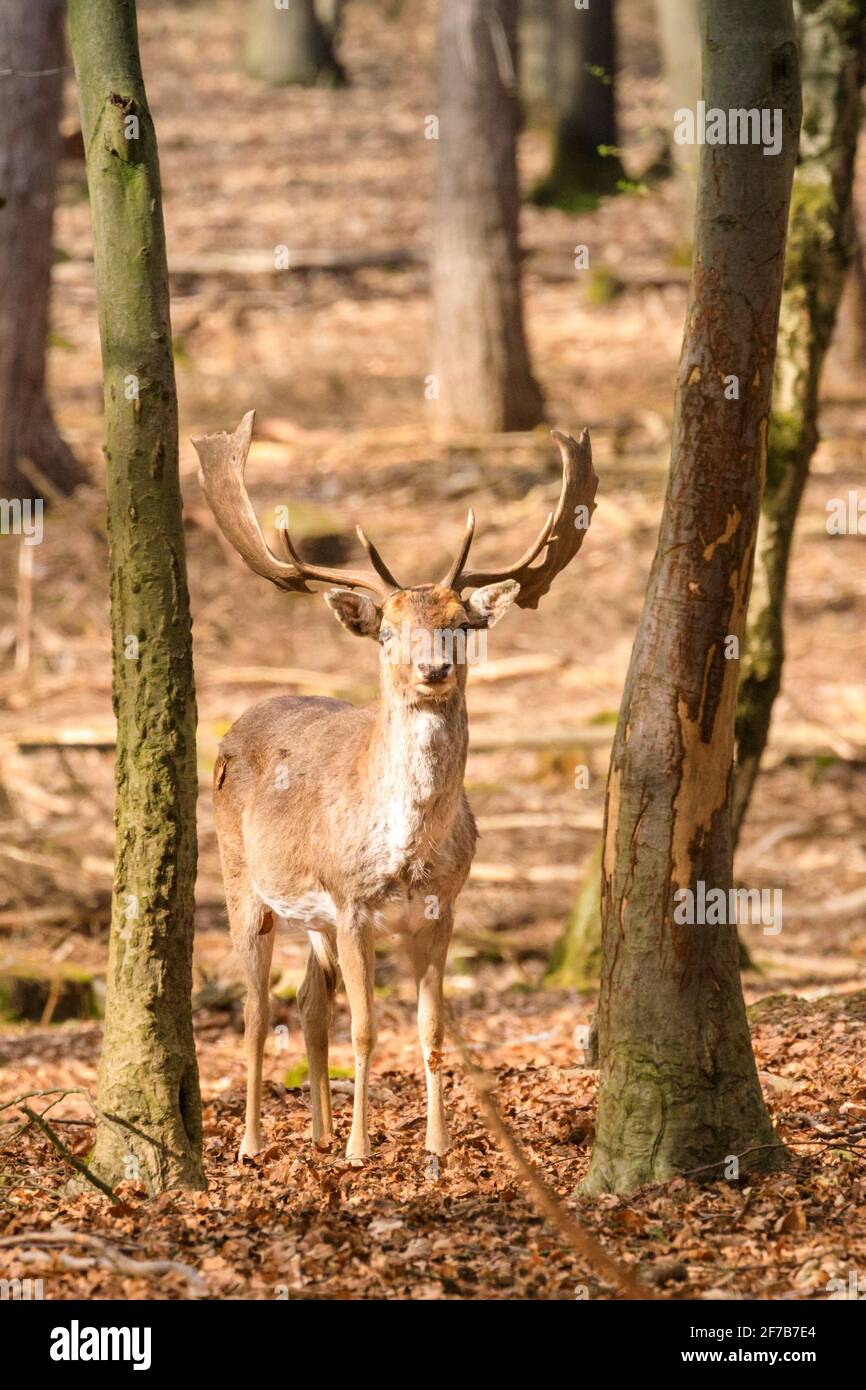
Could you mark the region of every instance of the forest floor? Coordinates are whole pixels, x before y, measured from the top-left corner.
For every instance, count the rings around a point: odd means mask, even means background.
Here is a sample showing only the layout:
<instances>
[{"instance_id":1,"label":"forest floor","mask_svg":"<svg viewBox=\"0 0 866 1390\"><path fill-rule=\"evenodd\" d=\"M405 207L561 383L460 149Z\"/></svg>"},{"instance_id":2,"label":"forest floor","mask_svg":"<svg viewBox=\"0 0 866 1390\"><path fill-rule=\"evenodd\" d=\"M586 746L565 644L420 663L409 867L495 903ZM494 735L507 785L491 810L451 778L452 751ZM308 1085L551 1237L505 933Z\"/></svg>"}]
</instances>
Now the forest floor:
<instances>
[{"instance_id":1,"label":"forest floor","mask_svg":"<svg viewBox=\"0 0 866 1390\"><path fill-rule=\"evenodd\" d=\"M341 633L320 599L282 596L250 575L219 539L199 489L190 437L259 410L247 481L262 522L290 500L294 527L337 559L356 559L353 525L360 519L401 576L418 583L445 569L470 504L479 516L478 559L517 558L556 494L558 463L544 429L508 437L443 438L424 388L430 368L427 255L433 154L423 120L434 108L432 0L409 0L396 20L363 0L349 6L343 54L353 80L346 91L264 92L240 74L237 6L142 0L143 63L160 140L182 425L182 467L198 685L201 788L195 1015L204 1102L208 1194L148 1200L125 1184L113 1209L94 1193L68 1191L69 1167L15 1110L0 1111L0 1269L44 1278L47 1297L608 1297L612 1293L542 1220L485 1130L457 1065L450 1075L455 1144L436 1179L423 1155L423 1085L405 969L388 948L377 963L380 1028L373 1092L374 1160L361 1170L311 1150L296 991L304 963L296 944L277 941L273 1036L266 1053L265 1155L238 1168L243 1086L238 967L228 940L210 805L210 780L219 737L249 703L279 691L373 697L377 652ZM681 1180L630 1199L585 1203L576 1191L589 1159L597 1074L584 1066L579 1030L591 1017L595 994L545 988L545 965L599 839L610 738L654 546L668 462L674 379L684 317L683 214L668 187L626 193L584 216L524 209L528 333L551 424L573 432L589 424L600 485L598 510L582 554L535 613L516 612L491 635L489 663L470 674L469 794L482 832L476 864L463 895L447 983L451 1004L527 1154L558 1193L624 1262L636 1263L666 1296L825 1297L828 1278L866 1277L864 962L866 958L866 585L861 536L828 537L825 506L861 483L866 452L864 380L836 354L826 378L822 433L794 547L788 601L788 657L766 762L736 863L739 883L783 891L782 931L743 928L756 966L742 977L753 1014L753 1039L769 1106L797 1161L789 1174L743 1184ZM50 363L52 398L63 432L94 473L94 488L52 508L29 575L7 543L0 557L0 803L0 995L13 979L28 1018L0 1023L1 1103L29 1091L95 1086L100 1023L63 1015L102 996L112 875L112 748L99 355L84 166L70 158L63 167ZM628 6L620 96L626 164L635 180L654 157L664 117L648 4ZM271 272L277 245L294 254L410 251L400 267ZM48 1116L73 1152L86 1153L91 1137L86 1099L68 1096ZM351 1056L342 1001L333 1043L338 1132L345 1139ZM521 137L521 170L527 189L545 170L546 138L531 129ZM177 1260L198 1270L130 1275L126 1257ZM575 246L588 245L591 270L573 270Z\"/></svg>"}]
</instances>

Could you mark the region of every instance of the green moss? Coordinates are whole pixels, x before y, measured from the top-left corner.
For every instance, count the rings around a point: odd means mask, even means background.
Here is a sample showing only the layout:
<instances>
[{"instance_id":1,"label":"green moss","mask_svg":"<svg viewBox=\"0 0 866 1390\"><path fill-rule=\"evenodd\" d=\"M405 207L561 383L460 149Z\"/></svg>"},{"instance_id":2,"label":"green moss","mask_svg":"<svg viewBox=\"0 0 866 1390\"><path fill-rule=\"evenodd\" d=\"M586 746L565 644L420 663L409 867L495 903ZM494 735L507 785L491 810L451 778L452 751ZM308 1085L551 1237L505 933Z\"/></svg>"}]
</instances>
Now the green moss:
<instances>
[{"instance_id":1,"label":"green moss","mask_svg":"<svg viewBox=\"0 0 866 1390\"><path fill-rule=\"evenodd\" d=\"M623 283L610 269L604 266L599 266L591 269L586 282L586 298L588 303L595 306L599 306L612 302L623 292Z\"/></svg>"},{"instance_id":2,"label":"green moss","mask_svg":"<svg viewBox=\"0 0 866 1390\"><path fill-rule=\"evenodd\" d=\"M602 842L600 837L590 861L574 906L552 953L549 967L544 979L545 984L583 990L593 988L598 982L601 970L602 944L600 887L602 855Z\"/></svg>"},{"instance_id":3,"label":"green moss","mask_svg":"<svg viewBox=\"0 0 866 1390\"><path fill-rule=\"evenodd\" d=\"M283 1077L284 1088L288 1091L298 1090L309 1077L309 1071L308 1060L304 1058L286 1071ZM354 1075L353 1069L349 1068L330 1066L328 1070L329 1080L339 1080L352 1079Z\"/></svg>"},{"instance_id":4,"label":"green moss","mask_svg":"<svg viewBox=\"0 0 866 1390\"><path fill-rule=\"evenodd\" d=\"M304 1081L308 1079L309 1071L308 1063L306 1058L291 1067L284 1073L283 1080L283 1084L285 1089L290 1091L300 1089Z\"/></svg>"},{"instance_id":5,"label":"green moss","mask_svg":"<svg viewBox=\"0 0 866 1390\"><path fill-rule=\"evenodd\" d=\"M765 504L769 504L772 498L788 476L791 466L799 460L804 446L805 423L802 414L774 409L771 416L768 437Z\"/></svg>"}]
</instances>

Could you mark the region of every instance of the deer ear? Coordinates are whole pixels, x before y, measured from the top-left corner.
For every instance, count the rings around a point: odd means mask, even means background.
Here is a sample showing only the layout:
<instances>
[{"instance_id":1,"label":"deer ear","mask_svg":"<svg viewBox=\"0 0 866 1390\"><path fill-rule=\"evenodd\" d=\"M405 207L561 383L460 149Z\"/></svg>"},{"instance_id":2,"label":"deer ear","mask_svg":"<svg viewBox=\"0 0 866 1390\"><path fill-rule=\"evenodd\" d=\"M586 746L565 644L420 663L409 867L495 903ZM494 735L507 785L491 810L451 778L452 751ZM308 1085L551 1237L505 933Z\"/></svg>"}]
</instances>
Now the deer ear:
<instances>
[{"instance_id":1,"label":"deer ear","mask_svg":"<svg viewBox=\"0 0 866 1390\"><path fill-rule=\"evenodd\" d=\"M470 621L473 627L488 628L494 626L509 611L520 591L520 584L513 580L507 580L476 589L465 602L465 607L470 617Z\"/></svg>"},{"instance_id":2,"label":"deer ear","mask_svg":"<svg viewBox=\"0 0 866 1390\"><path fill-rule=\"evenodd\" d=\"M343 626L354 635L375 638L378 634L381 618L381 612L369 597L350 590L337 589L326 592L323 596L326 603Z\"/></svg>"}]
</instances>

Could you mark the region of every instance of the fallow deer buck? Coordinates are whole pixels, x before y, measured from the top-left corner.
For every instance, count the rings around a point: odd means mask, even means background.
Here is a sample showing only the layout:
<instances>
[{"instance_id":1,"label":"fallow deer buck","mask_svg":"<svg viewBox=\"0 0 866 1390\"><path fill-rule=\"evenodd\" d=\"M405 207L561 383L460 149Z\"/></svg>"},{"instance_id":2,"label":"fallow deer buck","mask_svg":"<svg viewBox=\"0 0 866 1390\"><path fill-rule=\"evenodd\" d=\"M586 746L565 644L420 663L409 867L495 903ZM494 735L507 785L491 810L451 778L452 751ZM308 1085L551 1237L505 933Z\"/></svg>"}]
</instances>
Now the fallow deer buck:
<instances>
[{"instance_id":1,"label":"fallow deer buck","mask_svg":"<svg viewBox=\"0 0 866 1390\"><path fill-rule=\"evenodd\" d=\"M247 1097L241 1156L259 1152L263 1050L269 1026L269 980L275 918L306 932L311 949L298 997L309 1066L313 1141L318 1144L333 1136L327 1055L338 965L348 994L355 1065L354 1110L346 1156L360 1161L368 1157L368 1078L375 1033L373 990L375 930L385 924L405 934L417 984L419 1030L427 1087L426 1150L442 1155L449 1143L442 1088L443 978L456 898L468 875L476 841L475 823L462 786L467 753L466 662L453 658L460 634L497 623L513 603L532 609L580 548L592 512L597 484L586 430L578 441L554 431L563 458L562 494L534 543L511 568L486 572L465 568L475 525L471 510L458 556L439 583L401 586L359 527L358 534L373 568L358 572L308 564L297 553L287 528L280 531L288 558L278 559L264 540L245 489L244 475L255 413L249 411L233 434L219 433L195 441L206 498L224 535L252 570L284 590L308 594L310 581L336 585L323 598L346 630L380 643L380 700L362 709L334 699L281 696L256 703L234 725L222 742L215 770L215 815L232 936L249 978L246 1009Z\"/></svg>"}]
</instances>

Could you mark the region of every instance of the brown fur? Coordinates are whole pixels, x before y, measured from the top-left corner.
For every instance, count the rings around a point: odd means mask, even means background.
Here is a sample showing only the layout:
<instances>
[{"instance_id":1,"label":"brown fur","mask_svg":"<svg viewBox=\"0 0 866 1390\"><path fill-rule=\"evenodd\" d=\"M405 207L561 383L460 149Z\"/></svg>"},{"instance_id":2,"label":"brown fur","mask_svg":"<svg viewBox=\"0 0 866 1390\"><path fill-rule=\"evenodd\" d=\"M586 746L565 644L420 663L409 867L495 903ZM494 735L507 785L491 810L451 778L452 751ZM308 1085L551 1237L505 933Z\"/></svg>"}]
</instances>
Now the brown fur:
<instances>
[{"instance_id":1,"label":"brown fur","mask_svg":"<svg viewBox=\"0 0 866 1390\"><path fill-rule=\"evenodd\" d=\"M281 696L256 704L238 720L221 743L214 779L215 814L232 934L248 970L247 1039L249 1074L247 1125L241 1152L254 1154L260 1146L261 1055L268 1025L268 979L274 915L306 927L313 945L299 998L310 1060L314 1140L326 1140L332 1131L327 1080L327 1031L339 961L350 998L356 1054L362 1074L349 1146L350 1157L366 1157L366 1068L375 1034L372 1012L372 936L377 927L393 926L405 934L419 990L419 1025L428 1083L428 1147L441 1153L448 1144L440 1086L443 1039L442 981L456 898L469 872L476 839L475 825L463 788L468 732L465 698L466 666L457 662L445 678L430 686L423 677L430 667L394 647L405 624L411 637L465 625L472 618L454 591L434 586L395 593L377 611L369 601L343 592L326 596L339 619L351 630L383 636L380 701L361 709L333 699Z\"/></svg>"}]
</instances>

